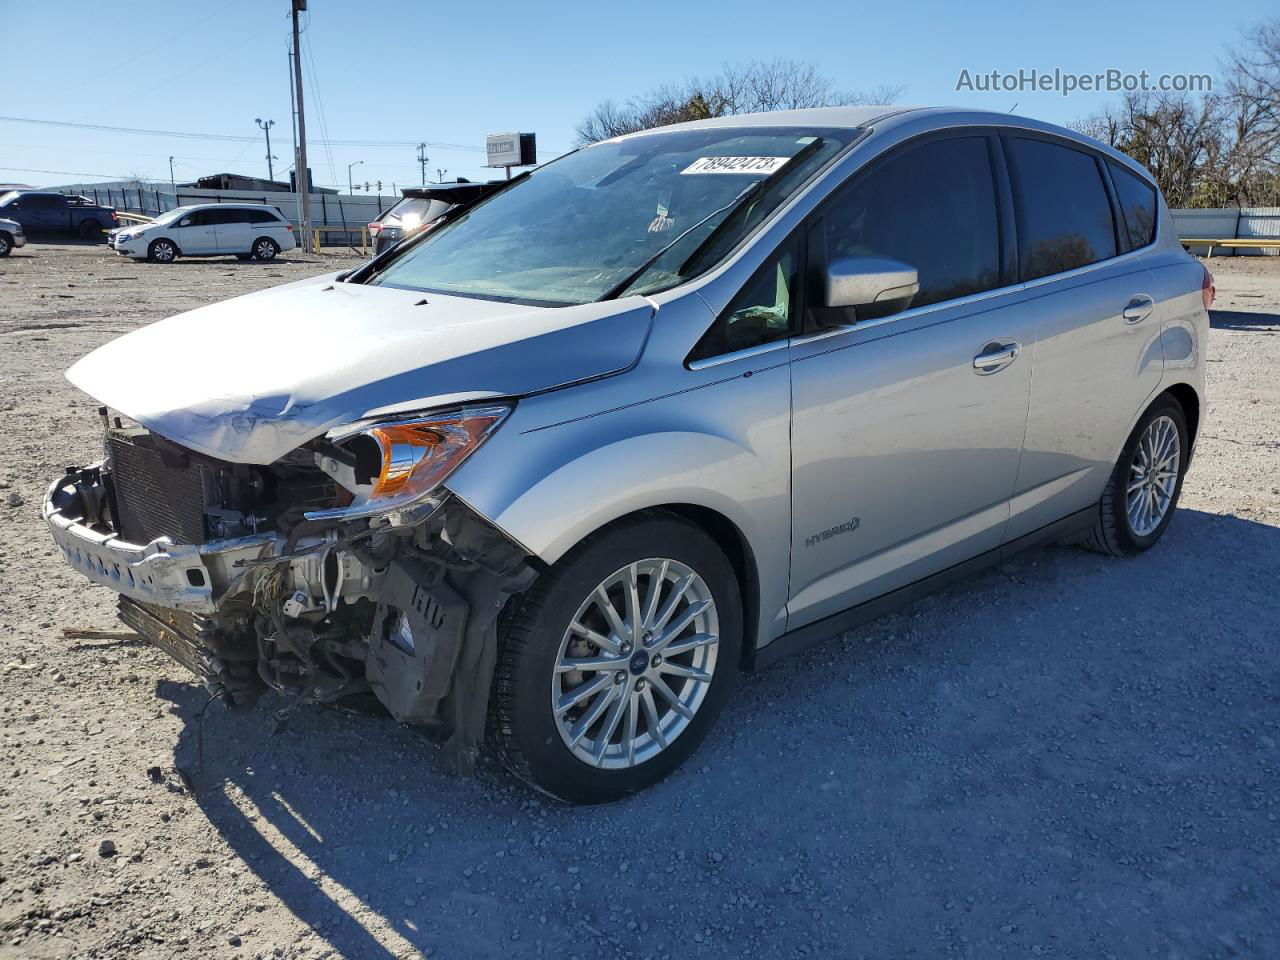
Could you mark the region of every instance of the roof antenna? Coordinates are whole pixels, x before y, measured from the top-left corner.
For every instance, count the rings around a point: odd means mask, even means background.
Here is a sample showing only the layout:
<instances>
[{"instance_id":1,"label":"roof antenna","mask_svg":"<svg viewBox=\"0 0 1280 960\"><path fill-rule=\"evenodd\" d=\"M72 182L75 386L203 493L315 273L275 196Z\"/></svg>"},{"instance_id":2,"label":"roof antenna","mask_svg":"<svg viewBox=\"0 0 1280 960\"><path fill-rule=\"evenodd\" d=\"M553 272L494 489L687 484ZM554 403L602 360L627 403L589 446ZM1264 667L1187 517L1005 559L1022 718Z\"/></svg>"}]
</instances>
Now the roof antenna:
<instances>
[{"instance_id":1,"label":"roof antenna","mask_svg":"<svg viewBox=\"0 0 1280 960\"><path fill-rule=\"evenodd\" d=\"M1015 102L1008 112L1011 113L1015 110L1019 102Z\"/></svg>"}]
</instances>

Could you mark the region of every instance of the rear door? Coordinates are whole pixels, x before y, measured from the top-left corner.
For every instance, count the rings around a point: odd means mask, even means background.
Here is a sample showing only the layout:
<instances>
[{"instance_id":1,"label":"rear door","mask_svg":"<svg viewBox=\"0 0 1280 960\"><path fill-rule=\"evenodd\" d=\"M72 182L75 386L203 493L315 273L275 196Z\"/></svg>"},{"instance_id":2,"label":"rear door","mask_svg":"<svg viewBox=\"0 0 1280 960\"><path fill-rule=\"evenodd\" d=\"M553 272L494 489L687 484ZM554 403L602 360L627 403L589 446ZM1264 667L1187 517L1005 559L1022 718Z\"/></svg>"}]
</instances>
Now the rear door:
<instances>
[{"instance_id":1,"label":"rear door","mask_svg":"<svg viewBox=\"0 0 1280 960\"><path fill-rule=\"evenodd\" d=\"M1114 211L1112 185L1102 159L1083 146L1048 136L1021 134L1004 136L1017 215L1023 308L1035 327L1034 369L1025 444L1007 537L1011 540L1097 503L1132 424L1162 379L1163 362L1153 280Z\"/></svg>"},{"instance_id":2,"label":"rear door","mask_svg":"<svg viewBox=\"0 0 1280 960\"><path fill-rule=\"evenodd\" d=\"M797 337L791 345L793 405L793 499L792 574L788 626L795 629L998 547L1008 518L1021 449L1030 386L1032 323L1011 298L1012 248L1003 241L1011 217L997 137L970 130L907 144L863 173L820 211L820 220L808 234L811 271L820 274L828 261L847 256L884 256L909 264L918 270L921 290L908 311Z\"/></svg>"},{"instance_id":3,"label":"rear door","mask_svg":"<svg viewBox=\"0 0 1280 960\"><path fill-rule=\"evenodd\" d=\"M215 216L217 253L241 254L249 252L252 240L250 219L256 216L258 212L245 208L230 207L213 211Z\"/></svg>"}]
</instances>

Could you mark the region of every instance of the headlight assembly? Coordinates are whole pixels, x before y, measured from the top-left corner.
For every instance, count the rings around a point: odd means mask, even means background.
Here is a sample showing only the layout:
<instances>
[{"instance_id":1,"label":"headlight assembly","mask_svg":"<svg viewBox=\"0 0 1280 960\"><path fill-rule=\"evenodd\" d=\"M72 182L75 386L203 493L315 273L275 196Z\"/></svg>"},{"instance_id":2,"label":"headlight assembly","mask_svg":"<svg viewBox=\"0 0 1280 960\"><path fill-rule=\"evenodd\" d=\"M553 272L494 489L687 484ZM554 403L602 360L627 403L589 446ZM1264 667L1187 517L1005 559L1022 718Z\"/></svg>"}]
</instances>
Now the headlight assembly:
<instances>
[{"instance_id":1,"label":"headlight assembly","mask_svg":"<svg viewBox=\"0 0 1280 960\"><path fill-rule=\"evenodd\" d=\"M489 404L346 428L330 432L327 439L355 461L345 466L332 457L317 453L319 466L355 495L350 506L307 512L306 519L355 519L385 516L394 525L407 525L426 518L439 505L440 499L436 494L441 483L482 444L510 413L510 405Z\"/></svg>"}]
</instances>

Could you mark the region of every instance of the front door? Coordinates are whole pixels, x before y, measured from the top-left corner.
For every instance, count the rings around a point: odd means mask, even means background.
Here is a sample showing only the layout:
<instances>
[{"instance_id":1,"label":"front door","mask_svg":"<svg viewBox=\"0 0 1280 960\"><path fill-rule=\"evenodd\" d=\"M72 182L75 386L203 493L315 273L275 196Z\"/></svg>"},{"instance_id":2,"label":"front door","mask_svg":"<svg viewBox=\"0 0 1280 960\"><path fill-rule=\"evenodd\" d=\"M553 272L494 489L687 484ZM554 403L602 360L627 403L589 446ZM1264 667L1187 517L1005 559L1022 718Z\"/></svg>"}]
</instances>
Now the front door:
<instances>
[{"instance_id":1,"label":"front door","mask_svg":"<svg viewBox=\"0 0 1280 960\"><path fill-rule=\"evenodd\" d=\"M825 208L809 235L810 263L819 271L837 257L875 255L908 263L918 270L921 289L907 312L798 337L791 345L793 406L793 510L792 567L788 627L796 629L999 546L1008 519L1022 445L1031 379L1032 319L999 289L1012 266L1000 243L1001 208L995 138L970 133L908 144L863 173Z\"/></svg>"},{"instance_id":2,"label":"front door","mask_svg":"<svg viewBox=\"0 0 1280 960\"><path fill-rule=\"evenodd\" d=\"M216 249L216 237L214 221L215 210L196 210L183 217L171 232L173 240L177 243L181 252L185 255L197 255L213 253Z\"/></svg>"}]
</instances>

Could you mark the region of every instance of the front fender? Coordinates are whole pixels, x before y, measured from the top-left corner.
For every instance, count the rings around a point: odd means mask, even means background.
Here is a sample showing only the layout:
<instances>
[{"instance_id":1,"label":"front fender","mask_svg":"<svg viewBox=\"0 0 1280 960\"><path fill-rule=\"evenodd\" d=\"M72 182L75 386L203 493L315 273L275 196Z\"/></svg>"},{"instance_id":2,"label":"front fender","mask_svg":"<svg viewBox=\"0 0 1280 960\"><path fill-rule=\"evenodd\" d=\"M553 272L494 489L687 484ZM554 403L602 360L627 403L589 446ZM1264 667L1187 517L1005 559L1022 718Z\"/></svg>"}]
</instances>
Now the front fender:
<instances>
[{"instance_id":1,"label":"front fender","mask_svg":"<svg viewBox=\"0 0 1280 960\"><path fill-rule=\"evenodd\" d=\"M689 504L714 510L732 522L742 533L756 559L760 591L760 640L770 639L784 628L790 553L789 371L783 365L745 377L732 377L678 393L545 426L537 397L521 402L509 422L448 481L451 490L534 555L550 565L594 531L627 514L662 505Z\"/></svg>"}]
</instances>

